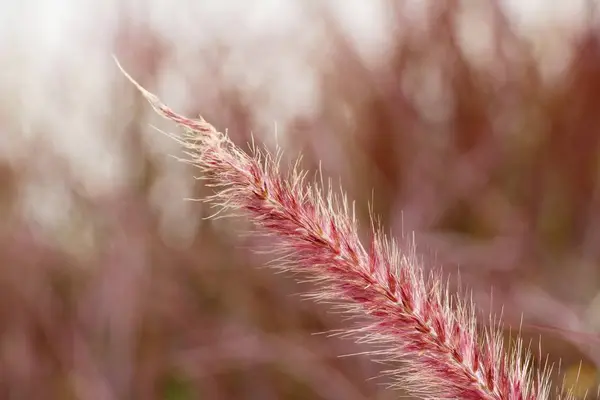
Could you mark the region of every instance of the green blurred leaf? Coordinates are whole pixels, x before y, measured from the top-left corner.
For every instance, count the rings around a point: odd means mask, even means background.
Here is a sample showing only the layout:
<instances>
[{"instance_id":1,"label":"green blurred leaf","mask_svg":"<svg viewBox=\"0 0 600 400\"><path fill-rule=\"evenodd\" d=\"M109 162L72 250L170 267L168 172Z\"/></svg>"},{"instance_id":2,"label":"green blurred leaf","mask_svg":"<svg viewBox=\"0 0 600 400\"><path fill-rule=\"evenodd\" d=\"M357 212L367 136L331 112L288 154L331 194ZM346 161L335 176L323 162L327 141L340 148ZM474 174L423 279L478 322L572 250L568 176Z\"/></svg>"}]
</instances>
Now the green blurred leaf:
<instances>
[{"instance_id":1,"label":"green blurred leaf","mask_svg":"<svg viewBox=\"0 0 600 400\"><path fill-rule=\"evenodd\" d=\"M188 400L198 398L193 396L193 390L191 384L184 379L180 375L172 374L167 378L164 386L162 399L167 400Z\"/></svg>"}]
</instances>

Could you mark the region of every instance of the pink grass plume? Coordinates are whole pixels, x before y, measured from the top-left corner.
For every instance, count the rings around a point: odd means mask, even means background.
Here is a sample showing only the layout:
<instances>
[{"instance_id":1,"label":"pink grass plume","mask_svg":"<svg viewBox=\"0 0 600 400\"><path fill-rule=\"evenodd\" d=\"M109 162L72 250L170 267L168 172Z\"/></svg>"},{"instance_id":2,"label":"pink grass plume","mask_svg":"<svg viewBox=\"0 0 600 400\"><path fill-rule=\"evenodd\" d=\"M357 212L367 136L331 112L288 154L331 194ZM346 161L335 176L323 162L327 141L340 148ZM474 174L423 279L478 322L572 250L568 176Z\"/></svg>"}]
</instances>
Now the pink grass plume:
<instances>
[{"instance_id":1,"label":"pink grass plume","mask_svg":"<svg viewBox=\"0 0 600 400\"><path fill-rule=\"evenodd\" d=\"M216 192L206 200L223 212L242 214L255 225L257 234L266 234L273 238L278 256L272 266L307 278L317 283L318 290L311 296L317 301L331 303L344 313L358 318L358 327L346 332L361 341L375 345L373 357L392 363L394 384L421 398L430 399L501 400L538 400L551 398L551 387L548 369L534 371L531 357L518 337L510 347L504 346L499 327L495 324L485 329L478 328L472 304L455 295L450 295L438 272L425 277L419 261L412 252L405 253L373 224L373 235L366 247L359 240L356 218L344 195L337 196L320 185L307 182L306 175L297 165L285 175L279 172L279 158L253 147L250 152L244 152L227 137L203 119L190 119L175 113L123 71L160 115L176 123L184 129L182 136L170 135L182 145L188 157L186 161L201 169L203 177ZM567 393L559 398L572 398Z\"/></svg>"}]
</instances>

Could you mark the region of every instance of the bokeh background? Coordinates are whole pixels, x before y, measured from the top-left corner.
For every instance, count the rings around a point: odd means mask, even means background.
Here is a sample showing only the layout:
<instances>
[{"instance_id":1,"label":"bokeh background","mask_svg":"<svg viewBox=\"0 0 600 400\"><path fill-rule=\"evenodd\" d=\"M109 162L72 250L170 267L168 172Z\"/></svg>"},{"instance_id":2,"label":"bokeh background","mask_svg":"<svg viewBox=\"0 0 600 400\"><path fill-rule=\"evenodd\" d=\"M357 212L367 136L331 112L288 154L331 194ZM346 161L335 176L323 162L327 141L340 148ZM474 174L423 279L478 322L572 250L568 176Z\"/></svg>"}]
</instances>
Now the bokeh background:
<instances>
[{"instance_id":1,"label":"bokeh background","mask_svg":"<svg viewBox=\"0 0 600 400\"><path fill-rule=\"evenodd\" d=\"M272 149L277 143L291 160L302 152L306 169L317 170L320 161L325 175L343 184L365 222L370 201L387 228L400 235L412 232L427 269L441 267L470 290L483 315L504 315L507 339L520 328L537 356L540 337L542 358L562 365L556 381L575 382L580 397L595 398L600 358L600 29L595 1L470 0L269 1L1 0L0 15L0 399L166 399L397 399L405 393L387 390L381 366L358 354L369 348L325 334L348 324L326 308L301 299L308 287L262 267L268 259L253 252L256 240L239 234L245 221L203 219L212 212L204 204L183 199L205 197L211 190L192 178L196 171L168 156L180 154L177 145L150 126L175 132L175 127L157 118L113 64L113 53L136 79L180 113L203 116L243 146L252 136Z\"/></svg>"}]
</instances>

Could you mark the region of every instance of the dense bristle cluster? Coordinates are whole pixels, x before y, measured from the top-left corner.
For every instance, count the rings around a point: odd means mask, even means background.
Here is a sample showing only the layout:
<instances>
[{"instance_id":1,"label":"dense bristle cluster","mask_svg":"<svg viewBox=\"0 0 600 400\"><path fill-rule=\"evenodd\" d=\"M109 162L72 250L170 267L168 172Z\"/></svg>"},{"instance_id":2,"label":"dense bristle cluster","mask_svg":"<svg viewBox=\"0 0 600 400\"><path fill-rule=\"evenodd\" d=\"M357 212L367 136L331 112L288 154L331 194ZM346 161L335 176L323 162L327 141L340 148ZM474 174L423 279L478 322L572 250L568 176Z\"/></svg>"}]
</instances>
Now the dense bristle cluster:
<instances>
[{"instance_id":1,"label":"dense bristle cluster","mask_svg":"<svg viewBox=\"0 0 600 400\"><path fill-rule=\"evenodd\" d=\"M497 326L478 331L472 305L456 296L450 296L439 274L432 273L425 278L417 258L413 254L402 252L398 246L374 227L370 244L364 247L359 239L356 219L345 198L335 196L320 185L306 182L306 174L297 168L284 175L279 172L279 160L267 152L254 149L248 153L243 152L224 135L202 119L192 120L176 114L164 105L153 95L136 84L158 113L182 126L186 132L181 136L172 136L181 143L189 157L188 161L202 170L203 176L215 189L215 194L208 200L222 211L242 212L259 228L258 232L270 235L276 239L275 250L282 253L273 266L301 274L318 283L318 292L311 295L314 299L334 304L344 312L361 319L361 328L346 331L359 339L377 345L373 355L394 363L393 376L401 387L418 396L430 399L547 399L551 393L546 372L532 373L529 355L523 351L520 340L508 350L504 345Z\"/></svg>"}]
</instances>

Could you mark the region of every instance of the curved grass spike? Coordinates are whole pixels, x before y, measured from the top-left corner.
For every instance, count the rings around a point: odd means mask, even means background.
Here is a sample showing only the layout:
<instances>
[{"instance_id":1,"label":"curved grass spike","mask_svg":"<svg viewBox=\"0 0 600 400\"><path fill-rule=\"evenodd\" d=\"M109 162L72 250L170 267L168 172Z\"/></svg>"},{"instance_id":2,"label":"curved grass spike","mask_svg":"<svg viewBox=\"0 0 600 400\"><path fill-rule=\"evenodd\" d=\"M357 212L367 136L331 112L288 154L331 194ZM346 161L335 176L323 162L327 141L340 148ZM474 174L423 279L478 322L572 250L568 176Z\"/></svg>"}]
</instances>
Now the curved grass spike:
<instances>
[{"instance_id":1,"label":"curved grass spike","mask_svg":"<svg viewBox=\"0 0 600 400\"><path fill-rule=\"evenodd\" d=\"M356 220L344 196L338 198L320 185L306 182L306 173L297 167L284 176L279 171L277 157L253 147L250 153L243 152L229 138L203 119L189 119L174 112L122 71L145 97L157 113L183 127L182 136L167 134L180 143L188 157L185 161L199 168L216 193L205 200L223 212L240 212L255 225L257 234L266 234L273 238L278 256L272 267L298 274L317 283L318 290L311 295L315 300L333 304L343 312L358 318L359 329L348 329L347 333L362 341L377 345L372 357L392 362L393 384L416 396L427 399L501 400L541 400L550 398L549 369L533 371L530 353L524 350L520 338L511 348L504 347L499 327L495 324L483 330L477 329L473 305L456 295L450 295L438 272L424 278L422 266L413 253L403 253L395 243L374 227L370 243L364 247L359 239Z\"/></svg>"}]
</instances>

